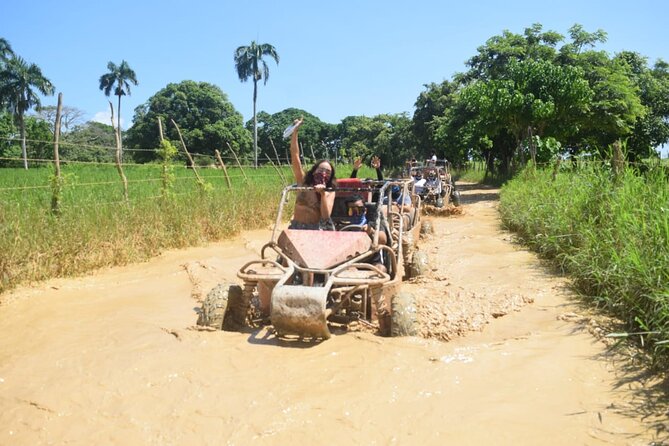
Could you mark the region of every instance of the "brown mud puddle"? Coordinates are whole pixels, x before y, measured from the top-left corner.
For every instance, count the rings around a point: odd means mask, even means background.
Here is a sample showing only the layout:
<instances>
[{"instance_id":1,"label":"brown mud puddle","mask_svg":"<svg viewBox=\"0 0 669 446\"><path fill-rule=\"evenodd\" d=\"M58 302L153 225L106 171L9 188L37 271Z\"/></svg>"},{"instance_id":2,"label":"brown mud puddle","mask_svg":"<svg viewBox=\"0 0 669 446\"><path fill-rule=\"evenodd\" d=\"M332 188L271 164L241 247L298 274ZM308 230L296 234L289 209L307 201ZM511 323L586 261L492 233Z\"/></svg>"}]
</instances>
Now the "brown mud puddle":
<instances>
[{"instance_id":1,"label":"brown mud puddle","mask_svg":"<svg viewBox=\"0 0 669 446\"><path fill-rule=\"evenodd\" d=\"M421 248L430 253L434 270L427 276L404 286L419 297L422 337L387 339L363 332L336 333L331 340L318 344L279 342L266 330L237 333L194 330L197 302L216 282L233 280L240 265L254 257L269 236L269 231L251 232L229 242L169 253L147 263L106 270L85 278L52 281L0 297L0 445L71 444L175 445L192 444L478 444L539 444L546 445L649 444L666 439L665 422L649 397L654 388L640 383L608 355L605 346L579 325L563 279L549 275L532 254L512 244L510 235L500 230L496 210L496 191L463 186L464 213L460 216L433 218L436 234L421 242Z\"/></svg>"}]
</instances>

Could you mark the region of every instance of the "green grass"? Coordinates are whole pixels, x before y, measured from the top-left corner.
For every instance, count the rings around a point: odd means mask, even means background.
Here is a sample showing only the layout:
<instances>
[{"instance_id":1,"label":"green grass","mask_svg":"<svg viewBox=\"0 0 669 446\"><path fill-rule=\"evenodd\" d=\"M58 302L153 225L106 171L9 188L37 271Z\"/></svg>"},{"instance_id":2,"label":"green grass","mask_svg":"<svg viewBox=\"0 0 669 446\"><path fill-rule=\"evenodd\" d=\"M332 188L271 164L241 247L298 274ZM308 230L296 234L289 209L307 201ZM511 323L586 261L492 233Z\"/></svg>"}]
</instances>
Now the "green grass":
<instances>
[{"instance_id":1,"label":"green grass","mask_svg":"<svg viewBox=\"0 0 669 446\"><path fill-rule=\"evenodd\" d=\"M161 164L125 165L124 170L128 180L128 203L124 199L122 182L113 164L66 164L61 171L66 182L61 195L60 215L51 213L51 168L32 168L28 170L9 168L0 169L0 293L23 283L57 277L80 275L97 268L145 260L167 249L188 247L231 237L243 230L267 227L276 217L283 182L276 169L270 166L255 169L245 168L247 182L239 168L228 169L232 186L229 191L223 171L216 169L197 169L205 182L210 185L205 193L198 185L192 170L179 166L173 168L174 180L170 196L165 200L161 195ZM291 167L283 166L281 171L287 183L294 183ZM349 177L351 165L338 165L338 177ZM362 167L360 177L376 175L370 167ZM293 202L286 205L284 216L290 217Z\"/></svg>"},{"instance_id":2,"label":"green grass","mask_svg":"<svg viewBox=\"0 0 669 446\"><path fill-rule=\"evenodd\" d=\"M472 183L478 183L498 187L511 178L507 176L495 173L486 172L484 163L480 162L472 161L465 169L453 171L453 176L456 181L462 181Z\"/></svg>"},{"instance_id":3,"label":"green grass","mask_svg":"<svg viewBox=\"0 0 669 446\"><path fill-rule=\"evenodd\" d=\"M211 187L208 192L203 192L196 182L192 171L176 166L173 191L169 199L161 198L160 165L124 166L129 183L129 201L125 203L122 184L113 165L69 166L62 168L66 180L62 195L61 212L58 216L51 214L50 168L20 169L0 169L0 293L21 283L56 277L78 275L97 268L144 260L166 249L192 246L229 237L242 230L264 227L274 220L283 183L274 168L247 169L248 184L237 168L230 171L232 190L228 189L222 170L203 169L199 172ZM284 167L284 174L292 182L290 171Z\"/></svg>"},{"instance_id":4,"label":"green grass","mask_svg":"<svg viewBox=\"0 0 669 446\"><path fill-rule=\"evenodd\" d=\"M500 209L504 225L518 233L525 243L559 266L573 278L576 287L588 301L624 321L630 332L647 332L643 337L643 343L659 366L669 366L669 327L669 174L660 168L652 170L642 176L629 169L624 171L618 179L604 166L561 171L553 180L551 170L527 170L502 188Z\"/></svg>"}]
</instances>

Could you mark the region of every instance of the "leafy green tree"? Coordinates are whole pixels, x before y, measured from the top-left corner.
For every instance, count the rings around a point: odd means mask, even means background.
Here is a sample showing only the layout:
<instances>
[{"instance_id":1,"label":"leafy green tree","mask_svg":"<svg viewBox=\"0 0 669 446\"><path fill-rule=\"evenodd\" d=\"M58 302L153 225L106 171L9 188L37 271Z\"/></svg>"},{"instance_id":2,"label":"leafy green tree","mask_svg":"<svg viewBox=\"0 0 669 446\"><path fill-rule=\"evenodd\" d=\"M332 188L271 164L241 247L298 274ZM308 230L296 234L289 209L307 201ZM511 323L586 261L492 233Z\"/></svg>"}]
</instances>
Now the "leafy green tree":
<instances>
[{"instance_id":1,"label":"leafy green tree","mask_svg":"<svg viewBox=\"0 0 669 446\"><path fill-rule=\"evenodd\" d=\"M112 162L114 159L115 141L114 129L111 125L90 121L81 125L77 125L70 131L63 134L60 146L60 155L62 160L67 161L100 162Z\"/></svg>"},{"instance_id":2,"label":"leafy green tree","mask_svg":"<svg viewBox=\"0 0 669 446\"><path fill-rule=\"evenodd\" d=\"M39 108L40 104L39 94L46 95L52 95L55 89L51 82L43 75L41 69L35 64L29 63L19 56L13 56L4 63L4 67L0 73L0 96L10 109L18 123L21 137L21 146L24 168L28 169L26 141L25 113L34 107Z\"/></svg>"},{"instance_id":3,"label":"leafy green tree","mask_svg":"<svg viewBox=\"0 0 669 446\"><path fill-rule=\"evenodd\" d=\"M105 96L109 97L111 93L118 97L117 116L117 131L119 136L119 140L122 141L121 122L121 98L122 96L131 94L130 85L138 85L136 74L125 60L122 60L121 65L117 65L110 61L107 66L109 72L102 75L99 80L99 88L104 91ZM121 157L122 155L122 147L121 149Z\"/></svg>"},{"instance_id":4,"label":"leafy green tree","mask_svg":"<svg viewBox=\"0 0 669 446\"><path fill-rule=\"evenodd\" d=\"M477 49L478 54L469 59L467 64L470 68L468 72L455 78L465 83L475 80L481 80L496 79L505 74L508 63L513 60L520 61L528 59L537 60L552 60L557 53L555 46L565 38L560 34L553 31L542 32L542 24L533 24L531 28L526 28L523 35L513 33L505 29L501 36L492 36L485 44Z\"/></svg>"},{"instance_id":5,"label":"leafy green tree","mask_svg":"<svg viewBox=\"0 0 669 446\"><path fill-rule=\"evenodd\" d=\"M587 51L578 55L575 60L576 65L580 67L593 92L593 96L590 102L588 117L581 122L579 131L576 135L576 144L587 150L603 153L615 141L629 137L632 133L635 123L647 113L641 101L638 88L632 80L629 67L620 60L612 60L604 51Z\"/></svg>"},{"instance_id":6,"label":"leafy green tree","mask_svg":"<svg viewBox=\"0 0 669 446\"><path fill-rule=\"evenodd\" d=\"M648 66L647 59L636 52L626 51L616 55L615 59L627 66L630 72L630 78L638 90L641 103L645 108L645 114L638 117L632 129L631 134L627 142L627 149L629 160L634 161L652 156L656 156L655 149L669 141L669 64L659 59L652 68Z\"/></svg>"},{"instance_id":7,"label":"leafy green tree","mask_svg":"<svg viewBox=\"0 0 669 446\"><path fill-rule=\"evenodd\" d=\"M523 144L527 138L535 134L541 137L548 132L550 136L564 136L575 130L577 124L585 115L592 93L580 69L572 67L563 67L550 62L529 59L521 61L513 60L509 62L505 73L500 73L500 79L476 82L464 88L461 97L479 118L477 123L484 128L486 136L492 139L499 133L507 132L514 137L514 144L522 156L521 148L529 146ZM508 168L508 155L505 160Z\"/></svg>"},{"instance_id":8,"label":"leafy green tree","mask_svg":"<svg viewBox=\"0 0 669 446\"><path fill-rule=\"evenodd\" d=\"M276 147L277 153L280 158L287 156L289 145L289 140L283 139L282 135L285 128L293 123L296 118L303 117L305 122L300 129L300 143L307 158L312 158L312 151L316 158L334 159L338 148L336 134L337 126L323 122L317 117L303 110L294 108L289 108L271 115L265 112L259 112L257 119L258 143L259 159L261 163L267 156L274 161L275 156L272 144ZM252 130L254 122L248 121L246 128Z\"/></svg>"},{"instance_id":9,"label":"leafy green tree","mask_svg":"<svg viewBox=\"0 0 669 446\"><path fill-rule=\"evenodd\" d=\"M397 168L403 166L406 160L412 157L414 152L415 142L411 131L413 122L406 112L397 114L384 114L375 116L373 119L380 130L375 137L373 141L372 148L373 154L381 157L383 165L387 167Z\"/></svg>"},{"instance_id":10,"label":"leafy green tree","mask_svg":"<svg viewBox=\"0 0 669 446\"><path fill-rule=\"evenodd\" d=\"M383 114L372 117L360 116L350 116L345 118L339 126L339 132L341 140L341 153L344 157L369 159L375 155L380 157L385 168L402 166L405 160L413 155L415 143L412 133L412 121L407 114Z\"/></svg>"},{"instance_id":11,"label":"leafy green tree","mask_svg":"<svg viewBox=\"0 0 669 446\"><path fill-rule=\"evenodd\" d=\"M22 163L13 159L21 159L22 153L20 135L20 131L16 124L15 120L11 113L7 112L0 112L0 158L6 158L0 162L0 166L9 167L19 167ZM26 145L27 154L29 158L44 159L51 159L53 156L53 146L52 142L53 135L47 124L34 116L27 115L24 119L26 138L31 143Z\"/></svg>"},{"instance_id":12,"label":"leafy green tree","mask_svg":"<svg viewBox=\"0 0 669 446\"><path fill-rule=\"evenodd\" d=\"M229 101L227 95L217 86L204 82L188 81L169 84L150 98L147 102L136 108L132 126L127 132L126 142L129 148L137 150L134 155L136 161L144 162L154 160L156 156L155 150L160 144L158 117L162 121L164 137L168 139L177 147L182 147L177 131L170 121L174 120L180 127L185 144L191 153L213 156L217 148L222 154L229 153L227 142L242 156L248 151L251 144L251 134L244 128L242 116Z\"/></svg>"},{"instance_id":13,"label":"leafy green tree","mask_svg":"<svg viewBox=\"0 0 669 446\"><path fill-rule=\"evenodd\" d=\"M515 152L522 156L529 150L541 157L553 150L585 151L594 152L605 150L613 141L628 138L628 148L634 152L647 153L653 142L664 141L664 125L667 121L662 93L664 89L662 69L648 69L644 60L632 57L610 58L606 52L595 50L596 44L607 41L605 31L588 32L579 24L570 27L568 41L559 33L552 31L544 32L540 24L534 24L520 35L506 31L489 39L467 63L469 70L454 77L451 85L432 86L417 99L413 130L421 145L432 143L453 159L482 156L492 168L500 160L502 168L508 168ZM637 142L647 150L636 148Z\"/></svg>"},{"instance_id":14,"label":"leafy green tree","mask_svg":"<svg viewBox=\"0 0 669 446\"><path fill-rule=\"evenodd\" d=\"M444 81L439 84L432 83L424 86L425 90L421 92L415 104L415 111L413 117L412 131L415 138L417 146L413 156L424 159L431 155L430 151L437 151L441 152L449 159L454 159L446 154L447 148L443 141L437 139L436 134L440 122L439 118L445 116L447 112L453 108L456 100L456 93L458 86L455 82Z\"/></svg>"},{"instance_id":15,"label":"leafy green tree","mask_svg":"<svg viewBox=\"0 0 669 446\"><path fill-rule=\"evenodd\" d=\"M273 58L278 66L279 60L279 56L275 48L271 45L266 43L262 44L258 44L253 40L249 46L241 46L237 48L234 54L234 59L236 68L240 81L245 82L251 77L254 85L253 96L253 145L255 157L255 166L258 167L258 146L257 123L256 107L257 97L257 84L259 80L263 80L265 86L269 76L269 68L262 56L268 56Z\"/></svg>"},{"instance_id":16,"label":"leafy green tree","mask_svg":"<svg viewBox=\"0 0 669 446\"><path fill-rule=\"evenodd\" d=\"M19 131L15 124L12 114L7 111L0 111L0 158L19 158L21 155L21 150L20 143L16 142L16 139L19 135ZM0 160L0 166L8 166L14 164L7 160Z\"/></svg>"},{"instance_id":17,"label":"leafy green tree","mask_svg":"<svg viewBox=\"0 0 669 446\"><path fill-rule=\"evenodd\" d=\"M339 126L339 133L341 140L341 152L342 156L351 158L362 157L369 160L374 154L374 139L381 130L381 123L375 122L372 118L365 116L349 116L344 118Z\"/></svg>"}]
</instances>

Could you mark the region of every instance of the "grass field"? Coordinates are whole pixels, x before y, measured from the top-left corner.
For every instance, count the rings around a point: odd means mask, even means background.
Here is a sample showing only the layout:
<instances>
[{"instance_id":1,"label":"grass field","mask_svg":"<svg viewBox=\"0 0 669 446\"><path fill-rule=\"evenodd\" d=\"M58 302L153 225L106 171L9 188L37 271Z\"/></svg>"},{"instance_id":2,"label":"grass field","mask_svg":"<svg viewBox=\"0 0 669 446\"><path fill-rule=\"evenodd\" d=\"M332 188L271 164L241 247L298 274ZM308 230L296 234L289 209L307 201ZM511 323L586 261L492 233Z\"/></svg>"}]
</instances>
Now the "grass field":
<instances>
[{"instance_id":1,"label":"grass field","mask_svg":"<svg viewBox=\"0 0 669 446\"><path fill-rule=\"evenodd\" d=\"M507 227L519 234L522 240L574 278L575 285L587 301L617 317L626 323L628 331L646 347L657 365L665 368L669 363L669 175L666 168L657 167L642 174L628 168L616 176L606 165L590 166L574 169L563 168L554 178L552 170L527 170L502 187L500 208L503 221Z\"/></svg>"},{"instance_id":2,"label":"grass field","mask_svg":"<svg viewBox=\"0 0 669 446\"><path fill-rule=\"evenodd\" d=\"M158 254L164 249L187 247L227 238L243 230L266 227L274 221L282 187L295 181L288 166L281 167L281 176L275 167L267 166L258 169L244 168L247 180L239 168L228 169L231 185L230 189L222 169L197 169L207 186L203 188L197 183L193 170L174 165L169 195L163 196L161 164L125 165L124 170L128 180L128 202L124 198L123 186L114 164L66 164L62 169L64 184L62 189L59 215L51 212L53 169L46 167L28 169L0 169L0 293L22 283L54 277L78 275L97 268L144 260ZM351 165L339 165L337 174L346 177L351 173ZM360 176L374 176L372 168L362 167ZM290 216L292 204L288 202L285 215Z\"/></svg>"}]
</instances>

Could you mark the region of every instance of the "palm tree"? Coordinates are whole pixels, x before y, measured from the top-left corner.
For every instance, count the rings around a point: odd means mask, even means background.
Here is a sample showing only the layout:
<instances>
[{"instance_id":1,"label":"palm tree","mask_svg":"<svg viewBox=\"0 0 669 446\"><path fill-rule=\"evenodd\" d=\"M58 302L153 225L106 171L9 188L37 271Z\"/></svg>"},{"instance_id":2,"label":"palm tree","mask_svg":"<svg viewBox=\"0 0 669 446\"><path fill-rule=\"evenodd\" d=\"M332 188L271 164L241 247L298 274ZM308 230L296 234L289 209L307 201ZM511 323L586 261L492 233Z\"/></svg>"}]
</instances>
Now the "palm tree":
<instances>
[{"instance_id":1,"label":"palm tree","mask_svg":"<svg viewBox=\"0 0 669 446\"><path fill-rule=\"evenodd\" d=\"M0 38L0 62L2 62L6 61L9 57L14 55L11 46L7 40L3 38Z\"/></svg>"},{"instance_id":2,"label":"palm tree","mask_svg":"<svg viewBox=\"0 0 669 446\"><path fill-rule=\"evenodd\" d=\"M278 66L279 60L279 56L275 48L269 44L258 44L253 40L249 46L241 46L236 49L234 56L235 63L239 79L243 82L247 81L249 77L253 78L254 87L253 98L253 116L255 167L257 168L258 164L257 131L256 103L257 99L257 82L263 78L265 86L269 76L269 69L267 63L261 58L264 56L269 56L273 58Z\"/></svg>"},{"instance_id":3,"label":"palm tree","mask_svg":"<svg viewBox=\"0 0 669 446\"><path fill-rule=\"evenodd\" d=\"M15 56L8 41L4 38L0 38L0 77L5 70L5 66L10 57ZM4 97L5 92L2 85L0 85L0 109L4 109L4 106L6 101Z\"/></svg>"},{"instance_id":4,"label":"palm tree","mask_svg":"<svg viewBox=\"0 0 669 446\"><path fill-rule=\"evenodd\" d=\"M112 91L114 95L118 96L117 119L117 130L119 141L122 141L121 136L121 96L126 95L130 95L130 83L138 85L135 73L124 59L119 66L110 61L107 66L109 72L101 76L99 80L99 86L100 90L104 90L104 94L109 97ZM122 157L122 148L121 155Z\"/></svg>"},{"instance_id":5,"label":"palm tree","mask_svg":"<svg viewBox=\"0 0 669 446\"><path fill-rule=\"evenodd\" d=\"M41 70L37 65L27 63L22 57L14 56L4 62L0 75L0 96L14 115L19 124L24 168L28 170L24 113L34 107L40 108L39 92L43 95L52 95L55 89L51 82L42 74Z\"/></svg>"}]
</instances>

